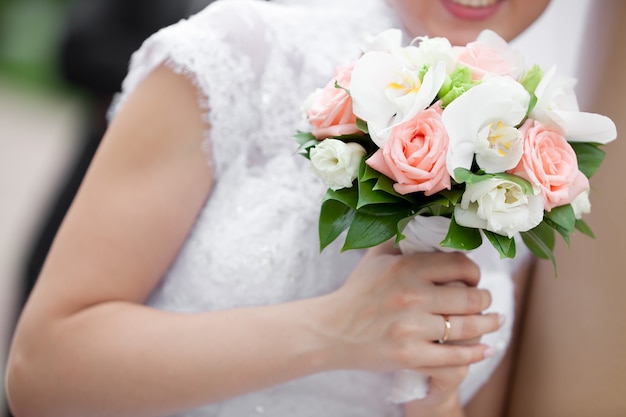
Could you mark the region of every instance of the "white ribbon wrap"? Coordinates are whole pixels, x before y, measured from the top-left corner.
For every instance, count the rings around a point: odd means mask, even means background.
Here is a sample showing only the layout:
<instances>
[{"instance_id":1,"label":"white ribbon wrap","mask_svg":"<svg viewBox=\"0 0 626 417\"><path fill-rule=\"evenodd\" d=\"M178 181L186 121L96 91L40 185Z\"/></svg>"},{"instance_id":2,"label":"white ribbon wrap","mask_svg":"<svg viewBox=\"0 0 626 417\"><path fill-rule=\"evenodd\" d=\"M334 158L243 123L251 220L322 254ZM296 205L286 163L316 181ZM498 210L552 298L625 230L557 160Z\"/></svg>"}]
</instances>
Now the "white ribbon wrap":
<instances>
[{"instance_id":1,"label":"white ribbon wrap","mask_svg":"<svg viewBox=\"0 0 626 417\"><path fill-rule=\"evenodd\" d=\"M445 248L440 246L440 242L445 238L450 224L450 219L443 217L435 216L429 217L417 216L410 221L403 231L406 238L399 242L399 246L402 253L409 254L421 252L446 251L454 251L454 249ZM428 393L429 383L429 377L421 372L410 370L401 370L394 373L391 391L389 397L389 401L397 404L425 398Z\"/></svg>"}]
</instances>

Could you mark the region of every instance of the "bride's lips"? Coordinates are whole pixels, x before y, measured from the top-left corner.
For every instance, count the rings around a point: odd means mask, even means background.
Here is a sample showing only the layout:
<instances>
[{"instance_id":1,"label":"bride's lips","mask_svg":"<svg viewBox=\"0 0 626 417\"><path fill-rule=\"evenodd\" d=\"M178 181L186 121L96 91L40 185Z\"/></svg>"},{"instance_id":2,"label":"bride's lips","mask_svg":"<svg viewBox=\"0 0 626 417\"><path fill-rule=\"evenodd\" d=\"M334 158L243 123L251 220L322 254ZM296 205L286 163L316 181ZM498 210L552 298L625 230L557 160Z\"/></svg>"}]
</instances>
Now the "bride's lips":
<instances>
[{"instance_id":1,"label":"bride's lips","mask_svg":"<svg viewBox=\"0 0 626 417\"><path fill-rule=\"evenodd\" d=\"M503 0L440 0L449 13L458 19L474 21L484 20L494 15L499 8Z\"/></svg>"}]
</instances>

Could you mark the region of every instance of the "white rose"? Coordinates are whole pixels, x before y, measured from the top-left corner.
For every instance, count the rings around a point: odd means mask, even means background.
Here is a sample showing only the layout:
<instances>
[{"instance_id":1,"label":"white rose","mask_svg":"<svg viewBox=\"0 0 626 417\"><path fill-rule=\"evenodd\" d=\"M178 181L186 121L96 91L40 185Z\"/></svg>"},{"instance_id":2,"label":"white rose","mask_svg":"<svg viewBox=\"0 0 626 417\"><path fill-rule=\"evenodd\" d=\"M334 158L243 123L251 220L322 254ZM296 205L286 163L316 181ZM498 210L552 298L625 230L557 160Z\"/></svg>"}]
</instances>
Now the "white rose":
<instances>
[{"instance_id":1,"label":"white rose","mask_svg":"<svg viewBox=\"0 0 626 417\"><path fill-rule=\"evenodd\" d=\"M589 190L585 190L576 197L571 203L572 208L573 208L576 219L581 219L583 215L591 212L591 204L589 198Z\"/></svg>"},{"instance_id":2,"label":"white rose","mask_svg":"<svg viewBox=\"0 0 626 417\"><path fill-rule=\"evenodd\" d=\"M474 184L467 185L460 204L455 207L454 213L456 222L462 226L485 229L498 234L512 237L519 232L527 231L539 225L543 218L543 211L544 203L541 195L525 195L521 186L514 182L500 178L491 178Z\"/></svg>"},{"instance_id":3,"label":"white rose","mask_svg":"<svg viewBox=\"0 0 626 417\"><path fill-rule=\"evenodd\" d=\"M343 188L350 188L354 180L358 175L359 167L362 159L366 153L365 149L360 145L356 143L348 143L335 139L325 139L310 150L310 157L313 171L320 177L327 186L333 190L337 190Z\"/></svg>"}]
</instances>

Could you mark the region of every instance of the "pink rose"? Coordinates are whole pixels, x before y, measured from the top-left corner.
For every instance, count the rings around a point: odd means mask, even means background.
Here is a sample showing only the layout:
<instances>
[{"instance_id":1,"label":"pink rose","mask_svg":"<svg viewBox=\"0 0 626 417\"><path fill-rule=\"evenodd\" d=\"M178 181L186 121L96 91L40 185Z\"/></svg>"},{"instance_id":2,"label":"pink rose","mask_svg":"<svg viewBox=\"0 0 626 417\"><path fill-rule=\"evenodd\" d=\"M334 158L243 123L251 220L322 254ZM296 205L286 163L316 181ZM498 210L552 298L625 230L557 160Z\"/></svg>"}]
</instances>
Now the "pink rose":
<instances>
[{"instance_id":1,"label":"pink rose","mask_svg":"<svg viewBox=\"0 0 626 417\"><path fill-rule=\"evenodd\" d=\"M369 166L397 182L393 188L400 194L422 191L428 196L445 189L450 189L450 179L446 166L446 157L449 139L447 132L441 120L441 108L431 108L420 112L413 118L394 127L390 133L389 137L383 148L374 153L366 162Z\"/></svg>"},{"instance_id":2,"label":"pink rose","mask_svg":"<svg viewBox=\"0 0 626 417\"><path fill-rule=\"evenodd\" d=\"M331 137L335 137L343 135L362 133L356 126L356 117L353 112L352 107L352 99L345 89L349 87L354 63L352 64L338 67L335 72L335 77L321 90L316 95L307 112L308 121L313 127L312 133L316 138L321 140ZM340 86L344 88L336 88L335 82Z\"/></svg>"},{"instance_id":3,"label":"pink rose","mask_svg":"<svg viewBox=\"0 0 626 417\"><path fill-rule=\"evenodd\" d=\"M530 119L521 126L520 131L523 139L524 153L518 165L510 172L525 178L541 190L544 201L544 207L548 212L553 208L571 203L579 194L589 188L589 181L579 169L575 152L559 130Z\"/></svg>"},{"instance_id":4,"label":"pink rose","mask_svg":"<svg viewBox=\"0 0 626 417\"><path fill-rule=\"evenodd\" d=\"M469 42L465 47L461 47L461 52L458 58L459 62L469 67L472 72L472 80L479 80L483 78L486 73L493 73L505 76L514 76L515 69L500 55L496 49L492 48L481 42Z\"/></svg>"}]
</instances>

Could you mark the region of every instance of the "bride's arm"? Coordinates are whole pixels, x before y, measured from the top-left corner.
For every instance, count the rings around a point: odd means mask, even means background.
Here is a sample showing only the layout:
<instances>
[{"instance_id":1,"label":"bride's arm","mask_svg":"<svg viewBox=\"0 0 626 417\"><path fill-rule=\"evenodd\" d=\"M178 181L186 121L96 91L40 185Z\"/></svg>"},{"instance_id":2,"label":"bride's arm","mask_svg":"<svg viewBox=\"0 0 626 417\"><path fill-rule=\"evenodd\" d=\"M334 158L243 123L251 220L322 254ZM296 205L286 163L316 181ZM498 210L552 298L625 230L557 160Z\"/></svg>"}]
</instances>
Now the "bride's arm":
<instances>
[{"instance_id":1,"label":"bride's arm","mask_svg":"<svg viewBox=\"0 0 626 417\"><path fill-rule=\"evenodd\" d=\"M7 386L10 403L17 416L133 416L162 415L255 390L323 370L345 368L387 371L432 363L439 365L466 365L484 358L485 346L435 346L429 341L439 337L440 323L425 325L434 311L449 305L456 306L450 314L481 313L489 304L489 294L474 287L478 279L478 268L464 257L446 254L403 256L376 254L365 258L342 289L328 296L273 306L194 314L181 314L155 310L142 305L177 254L211 190L212 174L200 145L206 128L197 103L197 91L187 79L161 67L147 77L130 97L110 127L54 243L39 280L19 322L8 365ZM496 330L497 317L473 316L468 319L479 334ZM455 289L435 285L458 279L467 281L469 288Z\"/></svg>"},{"instance_id":2,"label":"bride's arm","mask_svg":"<svg viewBox=\"0 0 626 417\"><path fill-rule=\"evenodd\" d=\"M131 96L107 133L73 205L57 237L38 283L20 321L9 364L8 389L11 403L18 415L97 415L93 410L112 415L153 415L231 395L234 379L242 391L250 378L243 372L256 372L269 378L261 384L270 384L316 370L315 345L307 335L310 304L302 303L290 308L293 319L277 323L283 316L267 308L250 315L243 311L190 315L156 311L140 305L163 275L178 251L211 189L212 175L207 156L200 148L205 128L197 103L197 92L188 81L161 67L148 77ZM249 358L228 374L223 368L230 364L232 357ZM221 345L230 340L239 340L239 344ZM291 361L300 354L305 360Z\"/></svg>"}]
</instances>

